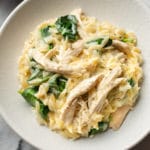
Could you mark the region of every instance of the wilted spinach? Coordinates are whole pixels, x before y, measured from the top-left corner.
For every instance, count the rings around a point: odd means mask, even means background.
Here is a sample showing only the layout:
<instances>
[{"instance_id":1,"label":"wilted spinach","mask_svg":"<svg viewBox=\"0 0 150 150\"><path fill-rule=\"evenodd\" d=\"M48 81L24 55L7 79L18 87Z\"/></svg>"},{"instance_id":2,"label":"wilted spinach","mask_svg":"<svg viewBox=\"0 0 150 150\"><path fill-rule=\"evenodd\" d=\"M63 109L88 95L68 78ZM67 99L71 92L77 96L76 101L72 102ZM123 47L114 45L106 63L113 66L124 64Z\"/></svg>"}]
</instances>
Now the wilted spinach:
<instances>
[{"instance_id":1,"label":"wilted spinach","mask_svg":"<svg viewBox=\"0 0 150 150\"><path fill-rule=\"evenodd\" d=\"M54 46L54 44L53 43L49 43L48 48L49 46L49 50L51 50Z\"/></svg>"},{"instance_id":2,"label":"wilted spinach","mask_svg":"<svg viewBox=\"0 0 150 150\"><path fill-rule=\"evenodd\" d=\"M130 38L124 38L120 41L127 43L133 43L134 41L134 39Z\"/></svg>"},{"instance_id":3,"label":"wilted spinach","mask_svg":"<svg viewBox=\"0 0 150 150\"><path fill-rule=\"evenodd\" d=\"M87 44L92 44L90 43L100 45L104 39L105 38L97 38L99 39L95 39L87 42Z\"/></svg>"},{"instance_id":4,"label":"wilted spinach","mask_svg":"<svg viewBox=\"0 0 150 150\"><path fill-rule=\"evenodd\" d=\"M106 131L108 129L109 123L107 122L99 122L98 125L98 129L94 128L92 128L89 132L89 136L92 135L94 135L98 133Z\"/></svg>"},{"instance_id":5,"label":"wilted spinach","mask_svg":"<svg viewBox=\"0 0 150 150\"><path fill-rule=\"evenodd\" d=\"M36 102L40 103L39 104L39 110L38 110L42 118L45 119L47 118L47 114L48 114L50 110L49 110L48 106L44 105L41 101L41 100L38 99L35 95L38 91L38 87L30 87L26 89L20 92L20 93L29 104L34 107L36 106Z\"/></svg>"},{"instance_id":6,"label":"wilted spinach","mask_svg":"<svg viewBox=\"0 0 150 150\"><path fill-rule=\"evenodd\" d=\"M136 82L132 79L134 78L129 78L131 79L127 80L131 87L134 87L135 83Z\"/></svg>"},{"instance_id":7,"label":"wilted spinach","mask_svg":"<svg viewBox=\"0 0 150 150\"><path fill-rule=\"evenodd\" d=\"M43 28L40 30L41 34L42 37L46 37L50 35L50 30L49 32L50 26L49 24L48 26L47 26L44 28Z\"/></svg>"},{"instance_id":8,"label":"wilted spinach","mask_svg":"<svg viewBox=\"0 0 150 150\"><path fill-rule=\"evenodd\" d=\"M55 24L56 26L56 30L57 28L58 32L62 34L64 38L70 40L70 41L74 41L76 40L78 36L77 27L77 20L75 16L73 15L67 15L65 16L59 17L56 22Z\"/></svg>"},{"instance_id":9,"label":"wilted spinach","mask_svg":"<svg viewBox=\"0 0 150 150\"><path fill-rule=\"evenodd\" d=\"M30 87L26 89L20 92L20 93L24 98L31 106L35 107L36 102L38 99L34 96L36 92L37 94L38 88L38 87Z\"/></svg>"},{"instance_id":10,"label":"wilted spinach","mask_svg":"<svg viewBox=\"0 0 150 150\"><path fill-rule=\"evenodd\" d=\"M47 118L48 112L49 114L49 110L48 106L44 105L40 100L39 105L39 112L42 118L46 120Z\"/></svg>"},{"instance_id":11,"label":"wilted spinach","mask_svg":"<svg viewBox=\"0 0 150 150\"><path fill-rule=\"evenodd\" d=\"M104 40L106 39L103 38L99 38L92 40L85 43L90 44L101 45ZM109 38L105 44L102 46L105 48L112 45L112 39Z\"/></svg>"},{"instance_id":12,"label":"wilted spinach","mask_svg":"<svg viewBox=\"0 0 150 150\"><path fill-rule=\"evenodd\" d=\"M58 74L54 74L49 80L48 82L49 84L49 92L52 93L53 93L57 98L60 94L65 88L67 80L66 78Z\"/></svg>"},{"instance_id":13,"label":"wilted spinach","mask_svg":"<svg viewBox=\"0 0 150 150\"><path fill-rule=\"evenodd\" d=\"M112 39L109 38L109 39L105 45L104 48L105 48L112 45Z\"/></svg>"},{"instance_id":14,"label":"wilted spinach","mask_svg":"<svg viewBox=\"0 0 150 150\"><path fill-rule=\"evenodd\" d=\"M30 66L30 70L31 74L27 81L28 83L28 84L36 86L35 85L37 86L44 82L48 81L49 77L50 79L51 73L47 72L42 69L38 67L37 63L32 60L32 65ZM44 75L44 72L46 72L46 75Z\"/></svg>"}]
</instances>

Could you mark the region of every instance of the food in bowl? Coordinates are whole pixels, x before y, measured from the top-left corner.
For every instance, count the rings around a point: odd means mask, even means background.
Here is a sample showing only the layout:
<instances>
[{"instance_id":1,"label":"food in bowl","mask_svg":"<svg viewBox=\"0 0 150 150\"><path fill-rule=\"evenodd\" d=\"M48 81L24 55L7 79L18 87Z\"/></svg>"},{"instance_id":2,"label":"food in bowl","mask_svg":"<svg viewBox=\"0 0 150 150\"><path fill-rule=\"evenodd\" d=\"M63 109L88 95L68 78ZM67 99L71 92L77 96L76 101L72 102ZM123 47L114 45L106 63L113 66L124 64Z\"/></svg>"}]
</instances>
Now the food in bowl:
<instances>
[{"instance_id":1,"label":"food in bowl","mask_svg":"<svg viewBox=\"0 0 150 150\"><path fill-rule=\"evenodd\" d=\"M24 98L34 109L37 115L37 120L42 124L53 130L62 134L66 137L74 139L82 137L88 137L105 131L110 128L115 130L120 127L127 114L134 106L138 96L143 75L141 66L142 64L142 58L140 50L137 46L137 40L134 33L126 31L107 22L99 22L96 18L87 16L83 13L81 9L76 9L70 13L70 14L46 21L39 25L31 34L30 38L25 43L24 51L19 61L19 78L21 86L19 92Z\"/></svg>"}]
</instances>

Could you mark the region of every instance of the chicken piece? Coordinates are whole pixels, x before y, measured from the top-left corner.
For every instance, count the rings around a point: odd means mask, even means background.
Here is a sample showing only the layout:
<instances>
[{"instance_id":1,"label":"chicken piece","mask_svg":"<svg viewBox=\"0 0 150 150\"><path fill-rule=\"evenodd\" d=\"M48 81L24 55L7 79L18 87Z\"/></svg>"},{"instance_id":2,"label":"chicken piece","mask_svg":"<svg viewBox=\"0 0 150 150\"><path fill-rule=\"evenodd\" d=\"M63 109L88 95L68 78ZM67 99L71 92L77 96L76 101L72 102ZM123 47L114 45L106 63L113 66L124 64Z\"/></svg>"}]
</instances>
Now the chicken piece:
<instances>
[{"instance_id":1,"label":"chicken piece","mask_svg":"<svg viewBox=\"0 0 150 150\"><path fill-rule=\"evenodd\" d=\"M60 52L58 56L57 55L57 60L61 63L65 63L66 64L70 63L73 59L74 58L78 56L78 54L79 56L82 51L83 51L84 45L84 41L82 40L78 40L78 41L73 43L72 45L72 49L68 49L64 51L65 50L61 50L58 52Z\"/></svg>"},{"instance_id":2,"label":"chicken piece","mask_svg":"<svg viewBox=\"0 0 150 150\"><path fill-rule=\"evenodd\" d=\"M88 136L88 134L89 128L88 130L89 126L88 128L89 114L89 110L87 104L87 102L82 100L83 101L79 101L78 104L80 105L80 109L77 114L76 118L75 118L73 123L77 126L77 129L78 133L79 133L84 136Z\"/></svg>"},{"instance_id":3,"label":"chicken piece","mask_svg":"<svg viewBox=\"0 0 150 150\"><path fill-rule=\"evenodd\" d=\"M95 86L96 86L96 85L103 77L103 75L101 74L97 74L99 75L96 75L90 78L86 79L82 81L74 88L72 90L67 98L65 105L62 111L62 115L61 117L63 121L67 123L71 123L73 119L73 116L75 109L73 109L75 104L77 101L78 97L82 96L83 95L86 93ZM71 111L71 116L70 114Z\"/></svg>"},{"instance_id":4,"label":"chicken piece","mask_svg":"<svg viewBox=\"0 0 150 150\"><path fill-rule=\"evenodd\" d=\"M121 67L117 66L119 67L114 68L111 72L107 73L109 74L105 76L102 81L99 85L98 89L102 86L106 85L107 83L110 84L108 83L112 81L120 75L121 75L122 71Z\"/></svg>"},{"instance_id":5,"label":"chicken piece","mask_svg":"<svg viewBox=\"0 0 150 150\"><path fill-rule=\"evenodd\" d=\"M95 112L100 112L102 108L105 103L108 93L115 87L124 79L122 78L117 78L121 73L122 71L120 67L117 67L113 69L109 74L105 76L101 82L99 84L97 88L97 97L95 101L94 100L92 104L91 102L90 111L90 113L93 114Z\"/></svg>"},{"instance_id":6,"label":"chicken piece","mask_svg":"<svg viewBox=\"0 0 150 150\"><path fill-rule=\"evenodd\" d=\"M74 50L72 54L74 56L78 56L82 51L84 47L84 42L85 44L84 40L78 40L78 41L73 43L72 46L72 47Z\"/></svg>"},{"instance_id":7,"label":"chicken piece","mask_svg":"<svg viewBox=\"0 0 150 150\"><path fill-rule=\"evenodd\" d=\"M110 127L115 130L119 128L123 122L127 114L131 108L132 107L128 105L124 105L124 106L118 108L117 111L115 111L112 115L112 119L110 123Z\"/></svg>"},{"instance_id":8,"label":"chicken piece","mask_svg":"<svg viewBox=\"0 0 150 150\"><path fill-rule=\"evenodd\" d=\"M95 101L97 97L97 93L94 91L96 91L96 87L94 88L93 89L89 91L88 100L88 106L90 107L92 105L93 101Z\"/></svg>"},{"instance_id":9,"label":"chicken piece","mask_svg":"<svg viewBox=\"0 0 150 150\"><path fill-rule=\"evenodd\" d=\"M78 103L76 102L80 101L80 98L77 98L73 100L72 103L69 104L71 105L65 108L63 113L61 117L62 117L62 121L63 120L68 124L72 123L75 113L76 107Z\"/></svg>"},{"instance_id":10,"label":"chicken piece","mask_svg":"<svg viewBox=\"0 0 150 150\"><path fill-rule=\"evenodd\" d=\"M61 48L59 49L59 53L56 57L56 59L59 63L66 64L67 64L72 60L73 56L72 57L73 50L71 49L63 50L65 49Z\"/></svg>"},{"instance_id":11,"label":"chicken piece","mask_svg":"<svg viewBox=\"0 0 150 150\"><path fill-rule=\"evenodd\" d=\"M86 93L97 84L97 81L100 81L103 77L103 75L101 74L97 74L99 75L96 75L90 78L86 79L82 81L73 89L72 90L69 95L67 99L68 102L71 101L77 97L78 97Z\"/></svg>"},{"instance_id":12,"label":"chicken piece","mask_svg":"<svg viewBox=\"0 0 150 150\"><path fill-rule=\"evenodd\" d=\"M45 56L46 57L49 59L50 59L58 53L59 52L55 49L51 49L53 50L48 51Z\"/></svg>"},{"instance_id":13,"label":"chicken piece","mask_svg":"<svg viewBox=\"0 0 150 150\"><path fill-rule=\"evenodd\" d=\"M117 78L119 79L115 79L114 81L108 82L110 83L106 85L105 84L103 88L102 85L98 91L97 95L98 97L96 101L96 103L95 101L91 107L90 113L91 111L91 113L96 112L100 112L107 99L106 99L109 92L120 83L123 79L124 78ZM92 107L93 105L93 109Z\"/></svg>"},{"instance_id":14,"label":"chicken piece","mask_svg":"<svg viewBox=\"0 0 150 150\"><path fill-rule=\"evenodd\" d=\"M39 51L35 50L33 51L32 52L32 56L36 62L43 66L45 70L52 72L63 74L65 74L81 76L84 71L85 73L85 69L84 69L80 66L74 66L76 65L72 66L72 65L59 64L55 62L51 61L41 53Z\"/></svg>"},{"instance_id":15,"label":"chicken piece","mask_svg":"<svg viewBox=\"0 0 150 150\"><path fill-rule=\"evenodd\" d=\"M119 59L121 63L125 63L126 59L126 57L124 53L120 52L118 53L117 53L115 57L116 57L118 61Z\"/></svg>"},{"instance_id":16,"label":"chicken piece","mask_svg":"<svg viewBox=\"0 0 150 150\"><path fill-rule=\"evenodd\" d=\"M130 49L128 45L128 44L125 43L118 40L113 40L112 45L120 51L128 55L129 53L130 55Z\"/></svg>"}]
</instances>

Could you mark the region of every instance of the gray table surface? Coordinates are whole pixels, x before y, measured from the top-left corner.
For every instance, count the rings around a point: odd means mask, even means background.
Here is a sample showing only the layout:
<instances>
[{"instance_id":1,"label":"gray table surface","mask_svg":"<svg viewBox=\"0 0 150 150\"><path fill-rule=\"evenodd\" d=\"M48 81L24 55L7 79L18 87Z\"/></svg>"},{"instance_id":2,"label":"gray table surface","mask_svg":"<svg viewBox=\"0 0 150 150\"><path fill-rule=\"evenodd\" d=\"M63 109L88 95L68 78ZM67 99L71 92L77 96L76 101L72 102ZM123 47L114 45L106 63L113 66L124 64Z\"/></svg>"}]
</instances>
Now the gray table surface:
<instances>
[{"instance_id":1,"label":"gray table surface","mask_svg":"<svg viewBox=\"0 0 150 150\"><path fill-rule=\"evenodd\" d=\"M0 150L38 150L32 146L19 137L6 123L2 118L0 115ZM0 0L0 27L2 23L3 23L5 19L9 14L22 0ZM130 150L150 150L150 135L149 135L146 137L139 143ZM150 8L150 0L143 0L148 7Z\"/></svg>"}]
</instances>

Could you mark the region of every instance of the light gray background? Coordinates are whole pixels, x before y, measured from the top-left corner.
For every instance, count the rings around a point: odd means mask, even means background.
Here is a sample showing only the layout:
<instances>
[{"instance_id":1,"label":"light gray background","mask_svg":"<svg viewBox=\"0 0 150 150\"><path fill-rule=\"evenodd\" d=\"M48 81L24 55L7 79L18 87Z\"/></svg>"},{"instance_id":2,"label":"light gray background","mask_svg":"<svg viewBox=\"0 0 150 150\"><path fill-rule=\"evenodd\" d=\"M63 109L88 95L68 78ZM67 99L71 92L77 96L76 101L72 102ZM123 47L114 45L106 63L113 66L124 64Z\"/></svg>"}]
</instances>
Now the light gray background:
<instances>
[{"instance_id":1,"label":"light gray background","mask_svg":"<svg viewBox=\"0 0 150 150\"><path fill-rule=\"evenodd\" d=\"M37 149L33 147L29 144L27 143L18 136L5 122L0 115L0 150L37 150ZM4 21L5 19L9 14L22 0L0 0L0 26ZM149 150L150 148L150 135L148 136L138 144L130 150ZM149 9L150 9L150 0L143 0Z\"/></svg>"}]
</instances>

